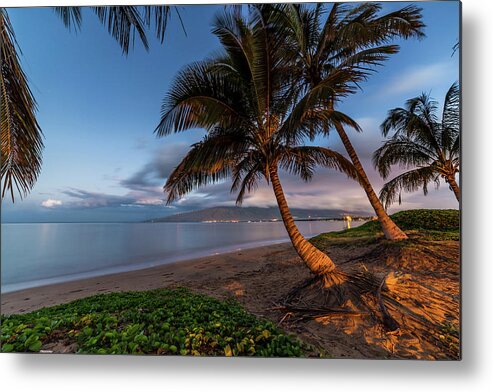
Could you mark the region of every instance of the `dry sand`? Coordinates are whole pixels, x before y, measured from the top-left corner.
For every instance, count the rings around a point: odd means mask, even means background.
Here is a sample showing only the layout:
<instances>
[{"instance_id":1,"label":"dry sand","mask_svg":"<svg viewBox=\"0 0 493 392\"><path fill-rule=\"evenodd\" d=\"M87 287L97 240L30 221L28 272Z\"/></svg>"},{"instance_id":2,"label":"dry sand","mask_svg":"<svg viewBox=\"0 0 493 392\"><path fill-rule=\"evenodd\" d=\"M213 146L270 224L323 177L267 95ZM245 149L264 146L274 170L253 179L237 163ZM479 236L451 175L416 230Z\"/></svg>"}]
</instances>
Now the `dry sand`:
<instances>
[{"instance_id":1,"label":"dry sand","mask_svg":"<svg viewBox=\"0 0 493 392\"><path fill-rule=\"evenodd\" d=\"M255 315L278 322L285 317L280 327L321 349L326 355L338 358L402 358L425 359L457 359L459 355L459 339L444 331L443 327L448 325L459 326L459 298L460 292L459 243L455 241L436 241L418 245L405 251L394 247L387 248L377 244L331 244L330 249L323 249L340 265L347 269L367 270L383 278L387 276L388 294L398 306L391 305L388 310L401 327L397 332L386 332L375 315L359 317L339 316L324 317L296 323L276 308L276 304L294 287L310 277L309 271L300 260L289 243L273 245L195 259L141 270L22 290L1 295L1 310L3 314L22 313L96 294L120 291L137 291L168 287L185 287L221 299L233 296Z\"/></svg>"}]
</instances>

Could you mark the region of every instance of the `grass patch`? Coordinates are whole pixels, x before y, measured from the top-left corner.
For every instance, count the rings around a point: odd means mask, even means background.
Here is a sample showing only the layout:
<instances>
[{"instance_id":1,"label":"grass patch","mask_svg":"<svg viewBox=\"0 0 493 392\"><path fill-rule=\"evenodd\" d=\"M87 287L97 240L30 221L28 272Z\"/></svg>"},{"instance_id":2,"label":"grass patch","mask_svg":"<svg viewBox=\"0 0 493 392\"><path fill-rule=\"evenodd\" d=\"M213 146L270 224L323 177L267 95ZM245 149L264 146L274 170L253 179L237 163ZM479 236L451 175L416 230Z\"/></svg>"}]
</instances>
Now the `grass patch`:
<instances>
[{"instance_id":1,"label":"grass patch","mask_svg":"<svg viewBox=\"0 0 493 392\"><path fill-rule=\"evenodd\" d=\"M419 209L415 210L409 210L396 213L391 216L395 223L404 230L417 230L449 232L454 231L459 231L460 223L460 214L459 210L447 209L449 210L425 209Z\"/></svg>"},{"instance_id":2,"label":"grass patch","mask_svg":"<svg viewBox=\"0 0 493 392\"><path fill-rule=\"evenodd\" d=\"M38 352L55 344L72 345L77 353L112 354L155 354L168 355L298 357L303 356L308 347L295 338L286 335L271 322L259 319L245 311L236 300L220 301L207 296L195 294L186 289L162 289L142 292L128 292L97 295L22 315L1 316L1 352Z\"/></svg>"},{"instance_id":3,"label":"grass patch","mask_svg":"<svg viewBox=\"0 0 493 392\"><path fill-rule=\"evenodd\" d=\"M412 210L402 211L391 215L392 220L404 231L414 231L420 236L433 241L442 240L460 240L460 214L459 210L416 209ZM338 239L342 241L350 239L359 239L363 241L376 242L383 234L380 224L376 219L354 228L337 232L325 233L315 237L311 240L315 245L320 244L327 240L333 240Z\"/></svg>"}]
</instances>

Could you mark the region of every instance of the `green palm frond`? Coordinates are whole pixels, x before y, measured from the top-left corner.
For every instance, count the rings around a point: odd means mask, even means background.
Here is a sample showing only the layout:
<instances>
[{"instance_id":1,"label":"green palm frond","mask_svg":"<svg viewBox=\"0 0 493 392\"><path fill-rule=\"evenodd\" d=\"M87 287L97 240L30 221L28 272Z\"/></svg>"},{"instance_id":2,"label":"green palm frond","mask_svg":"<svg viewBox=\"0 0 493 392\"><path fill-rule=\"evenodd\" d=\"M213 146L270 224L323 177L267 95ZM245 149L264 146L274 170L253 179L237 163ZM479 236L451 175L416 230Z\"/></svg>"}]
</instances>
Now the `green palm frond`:
<instances>
[{"instance_id":1,"label":"green palm frond","mask_svg":"<svg viewBox=\"0 0 493 392\"><path fill-rule=\"evenodd\" d=\"M396 45L387 45L391 40L397 38L408 38L415 37L420 38L424 36L423 31L424 26L422 22L421 9L414 6L408 6L394 12L380 15L381 7L378 3L364 3L356 6L342 5L334 6L320 35L320 43L317 49L317 61L331 62L336 67L338 59L342 64L349 58L361 59L360 66L373 66L382 64L390 54L396 53L400 47ZM360 54L370 50L372 57L366 57Z\"/></svg>"},{"instance_id":2,"label":"green palm frond","mask_svg":"<svg viewBox=\"0 0 493 392\"><path fill-rule=\"evenodd\" d=\"M422 188L424 195L427 195L428 191L428 184L434 183L437 190L440 184L440 176L433 167L421 167L401 174L385 184L381 190L379 195L380 199L386 208L387 208L396 201L402 202L401 195L401 191L414 192Z\"/></svg>"},{"instance_id":3,"label":"green palm frond","mask_svg":"<svg viewBox=\"0 0 493 392\"><path fill-rule=\"evenodd\" d=\"M324 91L326 100L330 100L333 104L350 94L356 93L360 88L360 84L392 55L399 51L399 46L390 42L397 38L422 38L424 26L420 8L412 5L386 14L381 14L381 6L377 3L348 4L334 3L329 8L325 5L320 5L315 8L303 5L289 4L279 10L283 17L278 17L271 21L285 43L284 48L285 56L292 59L297 66L292 73L298 76L298 90L303 92L327 83L332 86L332 91ZM335 74L339 79L339 84L332 83Z\"/></svg>"},{"instance_id":4,"label":"green palm frond","mask_svg":"<svg viewBox=\"0 0 493 392\"><path fill-rule=\"evenodd\" d=\"M405 108L398 108L391 110L381 126L382 134L386 136L393 131L393 135L373 154L373 163L384 179L388 177L393 165L408 169L414 167L420 168L403 174L385 184L381 194L381 199L387 206L396 200L397 196L403 190L411 192L423 187L424 193L427 194L427 185L432 179L438 185L441 178L455 186L455 174L460 171L460 144L459 89L458 83L454 83L448 91L445 97L444 108L441 121L438 120L438 103L425 94L408 100Z\"/></svg>"},{"instance_id":5,"label":"green palm frond","mask_svg":"<svg viewBox=\"0 0 493 392\"><path fill-rule=\"evenodd\" d=\"M456 138L454 142L450 151L451 156L455 157L453 158L455 159L459 159L460 155L460 150L461 138L459 133Z\"/></svg>"},{"instance_id":6,"label":"green palm frond","mask_svg":"<svg viewBox=\"0 0 493 392\"><path fill-rule=\"evenodd\" d=\"M374 30L374 42L382 43L383 42L387 42L391 39L398 37L407 39L413 37L421 39L425 37L425 35L423 31L426 26L423 22L422 13L422 9L414 5L408 5L399 10L380 16L370 22Z\"/></svg>"},{"instance_id":7,"label":"green palm frond","mask_svg":"<svg viewBox=\"0 0 493 392\"><path fill-rule=\"evenodd\" d=\"M244 111L247 107L243 105L244 101L239 80L231 76L229 72L224 72L224 68L213 62L209 61L191 64L181 71L175 79L163 102L161 112L161 120L155 131L159 137L195 127L211 129L217 126L228 127L241 120L245 115Z\"/></svg>"},{"instance_id":8,"label":"green palm frond","mask_svg":"<svg viewBox=\"0 0 493 392\"><path fill-rule=\"evenodd\" d=\"M1 98L0 102L1 164L2 200L8 190L11 195L12 201L14 201L14 186L22 199L35 184L41 170L43 143L43 135L36 118L37 105L28 84L27 78L21 67L18 52L18 46L6 9L0 8L0 39L1 51L0 90Z\"/></svg>"},{"instance_id":9,"label":"green palm frond","mask_svg":"<svg viewBox=\"0 0 493 392\"><path fill-rule=\"evenodd\" d=\"M305 181L311 180L317 166L327 167L344 173L350 178L357 180L358 175L352 163L343 156L335 151L327 148L315 146L298 146L294 147L286 147L281 151L279 159L279 166L289 173L299 176Z\"/></svg>"},{"instance_id":10,"label":"green palm frond","mask_svg":"<svg viewBox=\"0 0 493 392\"><path fill-rule=\"evenodd\" d=\"M219 138L217 137L202 141L193 145L190 150L180 163L169 176L165 185L164 189L168 196L167 203L169 204L195 189L210 184L223 180L229 176L231 168L231 159L229 159L231 152L228 138Z\"/></svg>"},{"instance_id":11,"label":"green palm frond","mask_svg":"<svg viewBox=\"0 0 493 392\"><path fill-rule=\"evenodd\" d=\"M394 137L388 140L379 148L373 153L373 162L374 166L379 172L382 177L386 179L390 173L392 166L398 164L400 168L407 168L415 166L422 166L439 159L435 152L417 143L412 139L402 135L395 135Z\"/></svg>"},{"instance_id":12,"label":"green palm frond","mask_svg":"<svg viewBox=\"0 0 493 392\"><path fill-rule=\"evenodd\" d=\"M147 30L154 30L157 38L163 43L165 38L165 34L171 14L171 7L168 5L160 6L111 6L89 7L99 19L103 26L107 28L108 32L120 45L124 54L128 54L134 43L137 35L147 51L149 45L146 33ZM73 6L69 7L53 7L54 11L61 19L65 26L69 29L80 30L82 23L82 7ZM181 17L178 10L175 9L177 15L181 22Z\"/></svg>"},{"instance_id":13,"label":"green palm frond","mask_svg":"<svg viewBox=\"0 0 493 392\"><path fill-rule=\"evenodd\" d=\"M441 124L443 128L447 130L451 135L451 137L455 136L459 133L460 119L460 101L459 103L460 96L460 92L458 83L456 81L449 89L446 94L445 98Z\"/></svg>"},{"instance_id":14,"label":"green palm frond","mask_svg":"<svg viewBox=\"0 0 493 392\"><path fill-rule=\"evenodd\" d=\"M390 110L387 117L381 125L382 134L386 136L392 131L396 134L414 138L421 144L434 151L440 154L440 145L438 140L439 132L439 126L436 119L436 102L430 100L424 95L407 101L407 108L397 108Z\"/></svg>"}]
</instances>

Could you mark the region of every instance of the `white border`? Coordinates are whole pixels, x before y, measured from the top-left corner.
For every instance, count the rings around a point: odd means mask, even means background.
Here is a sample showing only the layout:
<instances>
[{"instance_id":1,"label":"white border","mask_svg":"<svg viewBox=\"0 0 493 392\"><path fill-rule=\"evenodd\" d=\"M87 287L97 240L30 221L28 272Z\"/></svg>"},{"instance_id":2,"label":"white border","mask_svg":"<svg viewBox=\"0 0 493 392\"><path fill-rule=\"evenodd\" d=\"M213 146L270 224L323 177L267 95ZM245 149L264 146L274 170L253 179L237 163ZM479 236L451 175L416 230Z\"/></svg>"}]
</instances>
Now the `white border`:
<instances>
[{"instance_id":1,"label":"white border","mask_svg":"<svg viewBox=\"0 0 493 392\"><path fill-rule=\"evenodd\" d=\"M493 352L492 342L493 326L491 288L493 281L493 259L486 256L491 254L493 222L491 200L493 121L491 116L492 60L491 40L493 36L493 24L491 20L491 1L479 0L463 0L463 172L462 180L463 196L463 360L459 362L379 361L363 360L312 360L195 358L116 357L54 355L16 355L0 354L0 380L3 390L66 391L165 391L169 390L254 391L258 390L281 391L389 391L488 391L493 383L490 360ZM70 0L33 1L19 0L0 0L0 6L29 6L117 4L158 4L158 1ZM182 0L174 3L182 4L209 3ZM223 3L232 1L217 0L213 3Z\"/></svg>"}]
</instances>

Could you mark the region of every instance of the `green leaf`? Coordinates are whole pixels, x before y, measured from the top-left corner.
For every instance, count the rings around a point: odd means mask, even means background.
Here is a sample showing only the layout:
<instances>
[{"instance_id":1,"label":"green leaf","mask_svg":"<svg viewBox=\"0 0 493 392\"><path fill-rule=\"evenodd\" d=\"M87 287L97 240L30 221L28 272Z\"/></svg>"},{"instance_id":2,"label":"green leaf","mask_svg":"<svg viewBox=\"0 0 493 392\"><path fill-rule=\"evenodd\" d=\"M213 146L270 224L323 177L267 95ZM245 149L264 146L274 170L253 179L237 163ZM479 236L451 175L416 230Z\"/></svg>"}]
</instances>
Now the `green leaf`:
<instances>
[{"instance_id":1,"label":"green leaf","mask_svg":"<svg viewBox=\"0 0 493 392\"><path fill-rule=\"evenodd\" d=\"M30 351L37 352L41 349L42 345L42 342L38 340L36 340L36 341L30 344L29 347L28 347Z\"/></svg>"},{"instance_id":2,"label":"green leaf","mask_svg":"<svg viewBox=\"0 0 493 392\"><path fill-rule=\"evenodd\" d=\"M13 351L14 347L14 345L10 344L3 344L1 347L1 351L4 352L9 352Z\"/></svg>"}]
</instances>

